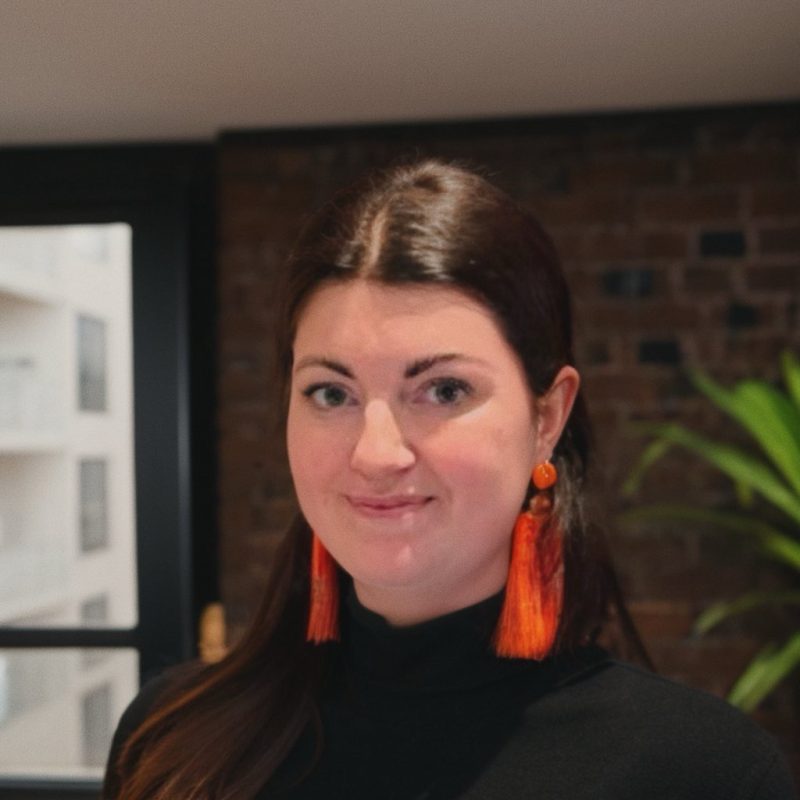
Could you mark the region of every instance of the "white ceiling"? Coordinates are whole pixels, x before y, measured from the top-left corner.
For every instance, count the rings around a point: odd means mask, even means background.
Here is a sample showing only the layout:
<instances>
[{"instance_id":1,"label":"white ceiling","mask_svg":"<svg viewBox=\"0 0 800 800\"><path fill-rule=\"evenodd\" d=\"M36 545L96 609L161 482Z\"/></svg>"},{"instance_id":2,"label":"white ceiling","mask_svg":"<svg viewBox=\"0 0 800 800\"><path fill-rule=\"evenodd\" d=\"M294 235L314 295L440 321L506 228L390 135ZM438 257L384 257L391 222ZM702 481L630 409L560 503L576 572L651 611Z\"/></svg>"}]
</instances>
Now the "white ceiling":
<instances>
[{"instance_id":1,"label":"white ceiling","mask_svg":"<svg viewBox=\"0 0 800 800\"><path fill-rule=\"evenodd\" d=\"M791 100L800 100L800 0L313 0L0 0L0 144L206 139L223 130L348 123L437 120Z\"/></svg>"}]
</instances>

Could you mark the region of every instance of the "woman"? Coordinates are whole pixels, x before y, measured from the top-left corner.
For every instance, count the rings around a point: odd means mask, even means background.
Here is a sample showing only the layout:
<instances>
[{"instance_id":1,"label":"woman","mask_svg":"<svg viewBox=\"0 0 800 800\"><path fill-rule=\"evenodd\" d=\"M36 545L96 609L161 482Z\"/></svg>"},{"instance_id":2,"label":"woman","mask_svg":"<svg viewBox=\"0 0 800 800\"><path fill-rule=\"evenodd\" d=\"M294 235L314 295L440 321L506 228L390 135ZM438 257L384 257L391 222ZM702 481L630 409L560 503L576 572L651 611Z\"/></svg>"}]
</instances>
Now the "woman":
<instances>
[{"instance_id":1,"label":"woman","mask_svg":"<svg viewBox=\"0 0 800 800\"><path fill-rule=\"evenodd\" d=\"M283 543L260 611L246 636L221 663L150 683L127 711L114 740L106 784L108 798L382 798L786 798L794 796L785 766L768 737L724 702L614 661L593 642L611 605L625 621L598 535L585 519L583 501L590 431L571 349L570 298L552 245L530 214L474 173L431 161L386 172L339 196L312 219L289 261L278 329L279 360L288 395L287 451L301 511Z\"/></svg>"}]
</instances>

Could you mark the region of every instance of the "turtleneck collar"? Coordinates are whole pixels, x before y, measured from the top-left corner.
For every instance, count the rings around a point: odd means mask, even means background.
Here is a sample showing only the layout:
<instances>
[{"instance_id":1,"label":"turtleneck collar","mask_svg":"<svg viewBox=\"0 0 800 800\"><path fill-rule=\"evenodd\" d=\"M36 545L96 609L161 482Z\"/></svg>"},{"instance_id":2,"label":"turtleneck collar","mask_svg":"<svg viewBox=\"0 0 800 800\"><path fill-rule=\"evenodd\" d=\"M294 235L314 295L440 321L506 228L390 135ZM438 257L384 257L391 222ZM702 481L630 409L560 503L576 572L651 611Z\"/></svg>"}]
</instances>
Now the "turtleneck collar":
<instances>
[{"instance_id":1,"label":"turtleneck collar","mask_svg":"<svg viewBox=\"0 0 800 800\"><path fill-rule=\"evenodd\" d=\"M476 604L415 625L394 628L383 617L362 606L351 585L347 594L342 633L343 655L349 672L361 682L394 691L420 693L459 691L488 684L528 671L534 679L550 684L561 681L577 671L600 661L606 655L598 647L581 650L578 658L563 656L538 662L528 660L498 658L492 650L491 638L503 602L503 591Z\"/></svg>"}]
</instances>

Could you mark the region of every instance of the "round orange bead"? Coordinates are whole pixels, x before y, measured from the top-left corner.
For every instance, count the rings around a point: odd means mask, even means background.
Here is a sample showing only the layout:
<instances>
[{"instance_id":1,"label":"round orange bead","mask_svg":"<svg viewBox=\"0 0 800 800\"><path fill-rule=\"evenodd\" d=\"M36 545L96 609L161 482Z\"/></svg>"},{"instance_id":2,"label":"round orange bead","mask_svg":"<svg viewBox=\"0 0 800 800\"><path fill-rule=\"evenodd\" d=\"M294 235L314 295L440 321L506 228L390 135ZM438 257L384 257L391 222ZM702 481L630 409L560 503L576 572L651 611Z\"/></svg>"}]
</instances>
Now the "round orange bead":
<instances>
[{"instance_id":1,"label":"round orange bead","mask_svg":"<svg viewBox=\"0 0 800 800\"><path fill-rule=\"evenodd\" d=\"M532 481L537 489L542 490L552 487L557 482L557 471L554 465L547 461L537 465L532 472Z\"/></svg>"}]
</instances>

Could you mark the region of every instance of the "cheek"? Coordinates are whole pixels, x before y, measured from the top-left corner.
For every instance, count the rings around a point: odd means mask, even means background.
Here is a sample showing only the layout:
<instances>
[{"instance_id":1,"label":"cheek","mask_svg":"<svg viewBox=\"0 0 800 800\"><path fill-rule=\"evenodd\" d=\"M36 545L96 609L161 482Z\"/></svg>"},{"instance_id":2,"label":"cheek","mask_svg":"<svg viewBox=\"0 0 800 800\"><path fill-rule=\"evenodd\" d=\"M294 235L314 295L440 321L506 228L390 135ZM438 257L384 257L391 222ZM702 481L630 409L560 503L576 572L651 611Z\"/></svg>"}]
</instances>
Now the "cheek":
<instances>
[{"instance_id":1,"label":"cheek","mask_svg":"<svg viewBox=\"0 0 800 800\"><path fill-rule=\"evenodd\" d=\"M507 503L514 504L525 491L532 466L532 447L526 438L531 432L526 428L510 431L508 427L498 424L491 426L482 426L472 429L466 426L435 445L437 470L444 481L448 483L459 496L460 502L470 507L497 509L499 504Z\"/></svg>"},{"instance_id":2,"label":"cheek","mask_svg":"<svg viewBox=\"0 0 800 800\"><path fill-rule=\"evenodd\" d=\"M326 450L313 426L304 421L295 409L290 408L287 423L287 448L290 470L299 494L305 484L314 482L320 460L317 456L324 457Z\"/></svg>"},{"instance_id":3,"label":"cheek","mask_svg":"<svg viewBox=\"0 0 800 800\"><path fill-rule=\"evenodd\" d=\"M307 452L303 427L298 423L296 411L290 406L287 419L286 438L287 451L290 469L292 475L296 481L296 476L302 473L303 462Z\"/></svg>"},{"instance_id":4,"label":"cheek","mask_svg":"<svg viewBox=\"0 0 800 800\"><path fill-rule=\"evenodd\" d=\"M301 410L297 412L290 409L287 425L287 450L290 469L298 498L303 505L317 502L323 497L325 489L333 486L335 477L341 474L346 444L340 432L333 436L330 427L319 425Z\"/></svg>"}]
</instances>

